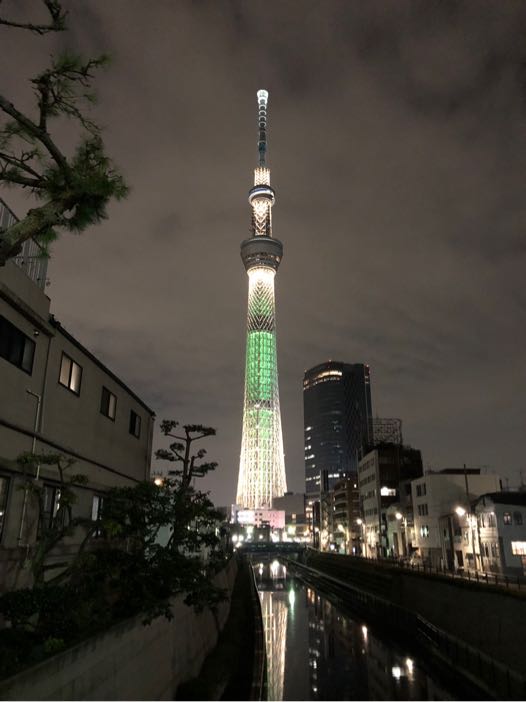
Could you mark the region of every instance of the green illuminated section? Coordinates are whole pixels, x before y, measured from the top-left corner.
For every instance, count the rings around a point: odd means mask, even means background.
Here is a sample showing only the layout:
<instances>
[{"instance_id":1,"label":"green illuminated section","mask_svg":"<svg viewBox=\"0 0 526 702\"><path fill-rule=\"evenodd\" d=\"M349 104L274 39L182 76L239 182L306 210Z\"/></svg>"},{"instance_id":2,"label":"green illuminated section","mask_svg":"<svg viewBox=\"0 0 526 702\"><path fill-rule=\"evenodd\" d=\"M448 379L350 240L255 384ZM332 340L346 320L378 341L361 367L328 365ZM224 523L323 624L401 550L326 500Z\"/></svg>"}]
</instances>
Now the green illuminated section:
<instances>
[{"instance_id":1,"label":"green illuminated section","mask_svg":"<svg viewBox=\"0 0 526 702\"><path fill-rule=\"evenodd\" d=\"M276 374L276 341L274 332L260 331L249 331L247 335L246 368L246 390L247 396L252 403L261 400L272 400Z\"/></svg>"}]
</instances>

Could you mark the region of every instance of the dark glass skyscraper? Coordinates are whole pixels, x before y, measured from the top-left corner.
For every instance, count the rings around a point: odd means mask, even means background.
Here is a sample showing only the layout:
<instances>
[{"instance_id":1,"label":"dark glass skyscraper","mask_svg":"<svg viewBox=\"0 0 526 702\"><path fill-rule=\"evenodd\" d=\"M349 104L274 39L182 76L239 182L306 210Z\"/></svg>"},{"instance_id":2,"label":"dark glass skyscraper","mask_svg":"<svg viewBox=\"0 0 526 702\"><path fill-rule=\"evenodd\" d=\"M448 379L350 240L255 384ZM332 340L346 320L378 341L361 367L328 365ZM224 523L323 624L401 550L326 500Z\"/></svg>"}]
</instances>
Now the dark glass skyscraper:
<instances>
[{"instance_id":1,"label":"dark glass skyscraper","mask_svg":"<svg viewBox=\"0 0 526 702\"><path fill-rule=\"evenodd\" d=\"M369 366L362 364L350 364L331 361L316 366L305 372L303 385L304 408L306 496L309 501L319 499L321 494L332 489L333 485L343 477L356 475L359 460L365 447L372 442L372 413Z\"/></svg>"}]
</instances>

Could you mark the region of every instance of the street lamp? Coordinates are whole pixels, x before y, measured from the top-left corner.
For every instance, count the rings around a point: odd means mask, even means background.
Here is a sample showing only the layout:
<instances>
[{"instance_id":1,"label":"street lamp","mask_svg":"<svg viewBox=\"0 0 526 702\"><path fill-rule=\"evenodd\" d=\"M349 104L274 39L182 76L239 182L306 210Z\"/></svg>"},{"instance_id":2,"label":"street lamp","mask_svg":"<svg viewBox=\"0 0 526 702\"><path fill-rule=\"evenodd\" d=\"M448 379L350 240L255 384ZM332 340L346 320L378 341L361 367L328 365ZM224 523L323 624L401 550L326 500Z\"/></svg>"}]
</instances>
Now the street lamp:
<instances>
[{"instance_id":1,"label":"street lamp","mask_svg":"<svg viewBox=\"0 0 526 702\"><path fill-rule=\"evenodd\" d=\"M466 509L461 506L457 506L454 511L461 518L467 514L467 519L468 529L471 534L471 541L474 567L476 572L478 569L475 550L475 543L474 526L476 522L476 518L469 514Z\"/></svg>"}]
</instances>

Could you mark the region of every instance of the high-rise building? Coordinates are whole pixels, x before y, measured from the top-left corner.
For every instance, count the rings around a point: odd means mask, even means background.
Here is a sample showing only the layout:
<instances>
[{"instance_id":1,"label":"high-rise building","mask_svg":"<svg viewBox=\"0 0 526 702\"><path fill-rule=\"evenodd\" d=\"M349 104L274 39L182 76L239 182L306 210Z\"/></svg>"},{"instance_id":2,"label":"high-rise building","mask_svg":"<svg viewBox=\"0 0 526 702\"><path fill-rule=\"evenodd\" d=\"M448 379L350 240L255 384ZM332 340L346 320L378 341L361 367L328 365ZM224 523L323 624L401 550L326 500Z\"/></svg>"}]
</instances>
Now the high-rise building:
<instances>
[{"instance_id":1,"label":"high-rise building","mask_svg":"<svg viewBox=\"0 0 526 702\"><path fill-rule=\"evenodd\" d=\"M275 200L275 193L270 184L270 170L266 163L267 141L267 113L268 91L262 90L257 92L259 138L258 145L259 161L254 173L254 185L249 192L249 202L252 208L251 237L241 243L241 255L249 280L245 383L242 439L236 503L248 509L271 508L272 498L283 495L287 491L284 458L278 384L274 279L283 255L283 244L272 236L271 210Z\"/></svg>"},{"instance_id":2,"label":"high-rise building","mask_svg":"<svg viewBox=\"0 0 526 702\"><path fill-rule=\"evenodd\" d=\"M356 476L358 463L364 449L372 440L372 414L369 366L362 364L350 364L331 361L316 366L305 372L303 384L305 444L305 463L306 497L310 502L319 499L324 492L330 491L337 482L345 477Z\"/></svg>"},{"instance_id":3,"label":"high-rise building","mask_svg":"<svg viewBox=\"0 0 526 702\"><path fill-rule=\"evenodd\" d=\"M390 443L379 444L359 461L358 483L363 522L363 535L365 556L376 557L394 555L393 544L389 543L388 526L389 516L395 518L396 512L400 510L404 520L406 545L403 550L408 550L409 542L408 535L413 523L411 492L411 481L423 474L423 468L421 452L411 447ZM389 507L396 505L395 514L388 515Z\"/></svg>"}]
</instances>

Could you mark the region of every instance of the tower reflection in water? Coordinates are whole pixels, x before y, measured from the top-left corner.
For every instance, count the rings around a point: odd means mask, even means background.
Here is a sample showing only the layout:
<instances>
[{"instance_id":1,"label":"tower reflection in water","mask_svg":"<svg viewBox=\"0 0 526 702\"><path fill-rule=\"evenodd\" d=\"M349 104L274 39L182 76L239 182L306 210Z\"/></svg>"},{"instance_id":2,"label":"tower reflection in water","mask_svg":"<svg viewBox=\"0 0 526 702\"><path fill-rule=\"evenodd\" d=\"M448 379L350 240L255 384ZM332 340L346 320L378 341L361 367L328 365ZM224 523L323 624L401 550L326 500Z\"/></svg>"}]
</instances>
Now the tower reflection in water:
<instances>
[{"instance_id":1,"label":"tower reflection in water","mask_svg":"<svg viewBox=\"0 0 526 702\"><path fill-rule=\"evenodd\" d=\"M290 603L289 594L286 589L286 567L275 561L268 563L258 563L256 570L257 583L261 602L265 634L267 657L267 670L268 700L282 700L284 688L285 662L288 611Z\"/></svg>"}]
</instances>

